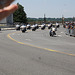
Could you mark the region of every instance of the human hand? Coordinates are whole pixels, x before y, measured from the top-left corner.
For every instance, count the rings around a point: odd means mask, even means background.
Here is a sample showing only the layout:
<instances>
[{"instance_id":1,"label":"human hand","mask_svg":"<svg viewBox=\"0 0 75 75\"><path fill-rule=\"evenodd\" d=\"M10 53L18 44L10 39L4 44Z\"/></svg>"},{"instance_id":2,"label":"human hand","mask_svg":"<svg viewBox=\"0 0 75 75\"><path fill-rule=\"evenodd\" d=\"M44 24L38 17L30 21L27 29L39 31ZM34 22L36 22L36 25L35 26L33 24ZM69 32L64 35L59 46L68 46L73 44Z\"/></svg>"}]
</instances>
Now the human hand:
<instances>
[{"instance_id":1,"label":"human hand","mask_svg":"<svg viewBox=\"0 0 75 75\"><path fill-rule=\"evenodd\" d=\"M5 3L5 7L3 8L2 7L4 6L0 7L1 8L3 9L1 9L0 10L0 20L6 17L12 13L16 10L18 9L18 5L12 4L14 5L10 5L12 1L15 1L13 0L9 0L7 1L9 2ZM0 0L0 1L4 1L2 0Z\"/></svg>"}]
</instances>

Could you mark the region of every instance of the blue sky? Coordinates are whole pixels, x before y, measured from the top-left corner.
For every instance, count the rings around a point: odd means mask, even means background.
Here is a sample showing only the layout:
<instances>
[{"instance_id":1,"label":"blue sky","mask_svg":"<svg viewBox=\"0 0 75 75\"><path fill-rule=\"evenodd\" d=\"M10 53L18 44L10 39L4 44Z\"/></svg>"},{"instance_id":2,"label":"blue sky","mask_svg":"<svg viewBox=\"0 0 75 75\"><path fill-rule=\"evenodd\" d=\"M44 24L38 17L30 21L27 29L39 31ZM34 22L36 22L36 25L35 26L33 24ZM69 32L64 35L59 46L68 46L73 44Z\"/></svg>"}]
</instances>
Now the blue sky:
<instances>
[{"instance_id":1,"label":"blue sky","mask_svg":"<svg viewBox=\"0 0 75 75\"><path fill-rule=\"evenodd\" d=\"M15 4L16 3L21 3L19 4L23 5L25 11L27 15L27 17L36 18L44 17L44 13L48 19L48 17L54 18L58 18L62 17L62 15L65 17L75 17L75 0L17 0L13 3Z\"/></svg>"}]
</instances>

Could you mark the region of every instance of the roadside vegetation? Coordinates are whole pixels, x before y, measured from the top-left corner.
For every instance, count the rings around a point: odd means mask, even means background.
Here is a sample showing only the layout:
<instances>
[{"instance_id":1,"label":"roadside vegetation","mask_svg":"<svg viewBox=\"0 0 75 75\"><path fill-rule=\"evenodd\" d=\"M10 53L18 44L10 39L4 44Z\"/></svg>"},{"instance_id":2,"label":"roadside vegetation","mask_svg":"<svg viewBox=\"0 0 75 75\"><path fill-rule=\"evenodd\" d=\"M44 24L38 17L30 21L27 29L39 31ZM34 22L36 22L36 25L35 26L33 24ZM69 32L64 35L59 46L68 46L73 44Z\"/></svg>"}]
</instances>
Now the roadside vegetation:
<instances>
[{"instance_id":1,"label":"roadside vegetation","mask_svg":"<svg viewBox=\"0 0 75 75\"><path fill-rule=\"evenodd\" d=\"M27 14L24 10L24 8L21 4L17 3L19 8L18 9L18 10L14 12L13 17L14 22L24 23L27 24L27 23L32 24L36 23L41 24L43 23L44 19L45 18L33 18L27 17ZM46 18L46 23L50 23L50 22L54 23L58 22L61 23L62 21L62 17L60 18ZM72 19L72 17L70 18L64 18L64 22L70 22L75 21L75 20L74 16ZM39 15L38 17L40 17Z\"/></svg>"}]
</instances>

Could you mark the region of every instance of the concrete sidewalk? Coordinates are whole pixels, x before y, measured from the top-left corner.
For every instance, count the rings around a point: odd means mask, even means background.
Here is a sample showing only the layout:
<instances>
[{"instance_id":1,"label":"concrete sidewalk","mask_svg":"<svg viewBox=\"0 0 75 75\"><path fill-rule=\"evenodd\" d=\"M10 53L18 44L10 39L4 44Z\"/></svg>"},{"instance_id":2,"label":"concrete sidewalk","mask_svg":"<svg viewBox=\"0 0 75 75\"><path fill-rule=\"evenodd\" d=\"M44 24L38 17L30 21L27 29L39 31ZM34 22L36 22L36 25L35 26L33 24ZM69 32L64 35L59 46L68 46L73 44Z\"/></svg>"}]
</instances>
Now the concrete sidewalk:
<instances>
[{"instance_id":1,"label":"concrete sidewalk","mask_svg":"<svg viewBox=\"0 0 75 75\"><path fill-rule=\"evenodd\" d=\"M11 28L1 28L1 30L15 30L15 27Z\"/></svg>"}]
</instances>

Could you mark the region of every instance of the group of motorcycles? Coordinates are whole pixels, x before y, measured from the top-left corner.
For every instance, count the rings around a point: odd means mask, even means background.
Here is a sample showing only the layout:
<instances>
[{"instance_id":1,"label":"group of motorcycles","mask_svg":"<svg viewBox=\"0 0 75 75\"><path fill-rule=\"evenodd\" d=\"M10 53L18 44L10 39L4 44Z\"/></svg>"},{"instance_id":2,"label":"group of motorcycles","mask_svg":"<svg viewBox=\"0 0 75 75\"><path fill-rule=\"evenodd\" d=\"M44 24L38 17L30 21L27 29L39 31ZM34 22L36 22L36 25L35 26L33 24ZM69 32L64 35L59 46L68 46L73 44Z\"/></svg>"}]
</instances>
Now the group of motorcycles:
<instances>
[{"instance_id":1,"label":"group of motorcycles","mask_svg":"<svg viewBox=\"0 0 75 75\"><path fill-rule=\"evenodd\" d=\"M32 25L32 27L29 23L28 25L23 25L19 26L21 25L16 25L16 30L21 30L23 34L24 33L29 29L33 29L31 30L34 31L39 28L38 24ZM57 28L59 28L59 25L57 24L53 25L52 23L50 24L48 24L48 29L50 29L49 34L49 35L53 37L55 35L56 35ZM47 25L44 24L40 25L41 29L42 30L43 30L47 27L45 26Z\"/></svg>"},{"instance_id":2,"label":"group of motorcycles","mask_svg":"<svg viewBox=\"0 0 75 75\"><path fill-rule=\"evenodd\" d=\"M28 30L26 29L31 29L31 27L28 23L27 27L26 25L23 25L19 26L21 25L16 25L16 30L21 30L23 34L24 33Z\"/></svg>"},{"instance_id":3,"label":"group of motorcycles","mask_svg":"<svg viewBox=\"0 0 75 75\"><path fill-rule=\"evenodd\" d=\"M32 25L32 26L28 24L29 25L16 25L16 30L21 30L23 33L29 29L33 29L31 30L34 31L39 28L38 24ZM46 26L47 25L43 24L41 26L41 30L44 30Z\"/></svg>"}]
</instances>

